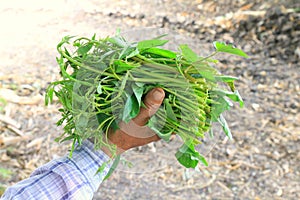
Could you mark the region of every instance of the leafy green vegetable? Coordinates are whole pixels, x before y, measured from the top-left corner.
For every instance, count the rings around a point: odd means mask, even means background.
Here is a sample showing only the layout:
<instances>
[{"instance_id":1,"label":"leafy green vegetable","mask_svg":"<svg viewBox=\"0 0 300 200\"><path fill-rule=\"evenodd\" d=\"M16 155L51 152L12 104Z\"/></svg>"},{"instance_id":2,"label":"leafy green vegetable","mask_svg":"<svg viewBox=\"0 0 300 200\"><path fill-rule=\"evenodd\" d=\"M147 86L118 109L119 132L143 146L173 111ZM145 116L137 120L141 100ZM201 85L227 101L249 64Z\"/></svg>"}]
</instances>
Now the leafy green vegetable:
<instances>
[{"instance_id":1,"label":"leafy green vegetable","mask_svg":"<svg viewBox=\"0 0 300 200\"><path fill-rule=\"evenodd\" d=\"M110 128L116 130L121 121L128 122L137 116L143 104L143 97L151 88L160 87L166 92L166 96L161 107L153 117L148 121L147 125L164 140L168 141L174 132L181 137L183 144L175 155L177 159L183 166L195 168L199 162L207 166L207 162L201 154L195 150L195 146L199 145L206 132L212 132L212 122L220 123L227 137L232 138L228 125L222 113L231 109L232 102L239 102L242 108L243 100L233 84L238 78L221 74L211 65L218 62L211 57L220 52L224 52L244 57L248 56L241 50L236 48L232 45L221 42L214 42L216 51L205 57L198 56L187 44L180 45L177 52L162 48L169 41L163 40L163 36L132 43L128 42L120 33L112 37L96 39L95 34L91 39L82 37L76 38L68 36L64 37L57 47L59 54L57 61L61 71L62 79L51 83L47 89L45 100L46 105L52 102L54 94L62 105L59 110L62 116L56 125L64 127L64 133L55 140L61 142L72 139L73 143L70 156L74 150L76 143L80 144L85 139L94 138L94 144L96 149L106 146L115 151L115 147L109 146L105 141ZM229 86L229 90L224 90L220 86L223 82ZM114 167L121 158L116 157ZM104 164L98 171L104 170Z\"/></svg>"},{"instance_id":2,"label":"leafy green vegetable","mask_svg":"<svg viewBox=\"0 0 300 200\"><path fill-rule=\"evenodd\" d=\"M162 46L168 42L168 40L162 40L154 39L152 40L146 40L138 42L137 47L139 51L144 51L142 50L148 49L153 47Z\"/></svg>"},{"instance_id":3,"label":"leafy green vegetable","mask_svg":"<svg viewBox=\"0 0 300 200\"><path fill-rule=\"evenodd\" d=\"M132 119L136 117L138 115L140 107L137 99L135 95L133 94L129 96L128 96L124 107L123 116L122 120L127 123Z\"/></svg>"},{"instance_id":4,"label":"leafy green vegetable","mask_svg":"<svg viewBox=\"0 0 300 200\"><path fill-rule=\"evenodd\" d=\"M182 56L189 62L194 62L198 60L198 55L189 48L188 45L184 44L186 45L180 45L180 48L182 52Z\"/></svg>"},{"instance_id":5,"label":"leafy green vegetable","mask_svg":"<svg viewBox=\"0 0 300 200\"><path fill-rule=\"evenodd\" d=\"M171 51L163 49L161 49L153 47L153 48L146 49L144 52L145 53L153 54L157 56L166 58L175 59L177 54Z\"/></svg>"},{"instance_id":6,"label":"leafy green vegetable","mask_svg":"<svg viewBox=\"0 0 300 200\"><path fill-rule=\"evenodd\" d=\"M216 41L213 43L215 47L218 52L224 52L240 56L247 58L248 58L248 55L241 50L237 48L232 44L227 44L224 42L220 42Z\"/></svg>"},{"instance_id":7,"label":"leafy green vegetable","mask_svg":"<svg viewBox=\"0 0 300 200\"><path fill-rule=\"evenodd\" d=\"M178 160L181 164L187 168L195 168L197 165L199 161L206 166L208 166L208 164L205 158L196 151L195 150L193 145L188 146L185 144L183 144L179 149L177 153L175 155Z\"/></svg>"}]
</instances>

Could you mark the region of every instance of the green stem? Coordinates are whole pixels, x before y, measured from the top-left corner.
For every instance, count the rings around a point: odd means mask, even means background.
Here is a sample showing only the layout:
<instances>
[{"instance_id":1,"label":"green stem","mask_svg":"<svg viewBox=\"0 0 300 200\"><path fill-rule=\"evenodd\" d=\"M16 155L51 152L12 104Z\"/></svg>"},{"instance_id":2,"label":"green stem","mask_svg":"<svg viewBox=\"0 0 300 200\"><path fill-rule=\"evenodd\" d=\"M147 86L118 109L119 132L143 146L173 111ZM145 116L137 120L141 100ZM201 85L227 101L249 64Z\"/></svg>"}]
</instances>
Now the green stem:
<instances>
[{"instance_id":1,"label":"green stem","mask_svg":"<svg viewBox=\"0 0 300 200\"><path fill-rule=\"evenodd\" d=\"M203 60L207 60L207 59L212 57L219 53L220 52L216 51L215 52L206 57L202 58L202 59L195 62L195 63L205 61Z\"/></svg>"},{"instance_id":2,"label":"green stem","mask_svg":"<svg viewBox=\"0 0 300 200\"><path fill-rule=\"evenodd\" d=\"M107 72L98 70L83 64L84 63L79 62L66 54L65 52L60 49L62 48L58 48L58 52L65 58L67 59L74 64L78 66L91 71L96 73L111 77L115 78L119 80L119 77Z\"/></svg>"},{"instance_id":3,"label":"green stem","mask_svg":"<svg viewBox=\"0 0 300 200\"><path fill-rule=\"evenodd\" d=\"M176 73L178 73L178 71L174 68L164 64L158 63L141 55L136 55L136 56L132 58L132 59L137 61L141 63L145 63L143 64L148 65L154 68L160 69L164 69L171 72Z\"/></svg>"},{"instance_id":4,"label":"green stem","mask_svg":"<svg viewBox=\"0 0 300 200\"><path fill-rule=\"evenodd\" d=\"M169 129L174 129L181 132L186 135L193 138L193 139L197 139L196 135L192 132L190 128L187 127L182 125L182 123L178 123L174 124L175 123L170 123L167 121L165 125L166 128ZM158 121L163 122L166 120L166 116L160 112L158 112L157 111L156 116L161 119ZM160 124L163 125L165 124ZM183 122L182 120L181 122ZM187 122L186 124L188 124Z\"/></svg>"},{"instance_id":5,"label":"green stem","mask_svg":"<svg viewBox=\"0 0 300 200\"><path fill-rule=\"evenodd\" d=\"M165 82L175 84L175 83L179 85L175 85L178 86L184 87L182 85L187 82L186 80L182 78L178 80L178 78L176 78L178 74L174 74L174 76L173 77L169 77L165 76L165 74L163 70L160 71L160 75L159 73L156 73L148 72L144 70L139 68L135 68L135 69L131 71L133 77L141 75L145 75L153 78L152 81L154 82L158 81L161 82Z\"/></svg>"},{"instance_id":6,"label":"green stem","mask_svg":"<svg viewBox=\"0 0 300 200\"><path fill-rule=\"evenodd\" d=\"M179 94L175 91L173 91L167 88L163 88L163 89L171 94L173 94L173 95L178 97L179 98L183 99L184 100L191 105L193 105L196 107L198 105L194 105L195 104L195 102L190 100L191 99L188 99L185 97Z\"/></svg>"}]
</instances>

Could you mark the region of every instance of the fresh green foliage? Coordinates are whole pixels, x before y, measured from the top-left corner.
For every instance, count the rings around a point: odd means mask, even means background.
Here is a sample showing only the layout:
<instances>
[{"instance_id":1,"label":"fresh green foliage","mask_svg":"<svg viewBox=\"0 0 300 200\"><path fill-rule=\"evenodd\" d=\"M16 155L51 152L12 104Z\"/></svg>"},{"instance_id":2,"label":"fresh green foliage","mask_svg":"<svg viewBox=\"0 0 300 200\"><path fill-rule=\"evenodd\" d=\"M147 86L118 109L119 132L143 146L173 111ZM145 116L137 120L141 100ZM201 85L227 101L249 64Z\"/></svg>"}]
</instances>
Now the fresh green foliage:
<instances>
[{"instance_id":1,"label":"fresh green foliage","mask_svg":"<svg viewBox=\"0 0 300 200\"><path fill-rule=\"evenodd\" d=\"M105 146L114 149L105 142L109 128L117 129L120 121L128 122L137 116L143 103L143 99L146 93L153 88L160 87L165 90L166 96L160 109L149 121L147 125L164 140L168 141L173 132L181 137L183 144L175 155L179 162L186 167L195 168L199 161L207 167L208 164L204 157L196 151L195 146L199 145L206 132L212 131L211 127L214 122L220 123L226 135L232 138L227 122L222 115L224 111L229 110L232 105L231 101L238 102L243 106L243 100L233 85L237 78L220 74L212 65L218 62L210 57L220 52L224 52L247 57L243 51L234 47L233 45L220 42L214 42L216 51L206 57L200 57L186 44L179 45L177 52L162 48L168 41L161 36L151 39L130 43L119 34L115 36L97 39L95 35L91 38L76 38L68 36L64 37L57 47L60 56L57 60L61 71L62 79L51 83L47 90L45 104L52 102L55 94L62 106L59 110L62 116L57 125L64 125L64 133L56 140L60 142L68 140L73 140L71 154L74 149L76 142L80 144L84 140L88 138L94 138L95 149ZM224 90L220 86L223 82L229 86L229 90Z\"/></svg>"},{"instance_id":2,"label":"fresh green foliage","mask_svg":"<svg viewBox=\"0 0 300 200\"><path fill-rule=\"evenodd\" d=\"M216 41L213 43L218 53L219 52L224 52L240 56L247 58L248 58L248 55L241 50L237 48L232 44L227 44L224 42L218 42Z\"/></svg>"}]
</instances>

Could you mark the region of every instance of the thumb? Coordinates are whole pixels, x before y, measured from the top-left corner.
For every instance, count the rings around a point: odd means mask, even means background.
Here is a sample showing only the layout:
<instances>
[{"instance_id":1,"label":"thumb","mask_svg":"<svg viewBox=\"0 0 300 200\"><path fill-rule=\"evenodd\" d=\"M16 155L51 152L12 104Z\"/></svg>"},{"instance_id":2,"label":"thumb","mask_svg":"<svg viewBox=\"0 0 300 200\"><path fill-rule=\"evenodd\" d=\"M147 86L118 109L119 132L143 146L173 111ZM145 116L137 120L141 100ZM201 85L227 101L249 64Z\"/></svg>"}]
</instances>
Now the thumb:
<instances>
[{"instance_id":1,"label":"thumb","mask_svg":"<svg viewBox=\"0 0 300 200\"><path fill-rule=\"evenodd\" d=\"M147 123L151 116L152 116L156 113L164 99L165 95L164 90L161 88L155 88L150 91L149 91L145 97L144 101L145 107L141 107L140 110L140 112L133 120L136 124L140 126L144 126Z\"/></svg>"}]
</instances>

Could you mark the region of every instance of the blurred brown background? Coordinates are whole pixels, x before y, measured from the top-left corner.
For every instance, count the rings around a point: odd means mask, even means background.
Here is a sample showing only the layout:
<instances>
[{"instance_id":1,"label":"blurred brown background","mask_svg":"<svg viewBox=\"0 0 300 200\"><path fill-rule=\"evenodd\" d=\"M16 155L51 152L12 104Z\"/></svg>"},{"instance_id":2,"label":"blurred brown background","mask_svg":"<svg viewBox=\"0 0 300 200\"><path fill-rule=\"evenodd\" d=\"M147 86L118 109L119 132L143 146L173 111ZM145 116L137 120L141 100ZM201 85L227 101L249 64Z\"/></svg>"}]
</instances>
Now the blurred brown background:
<instances>
[{"instance_id":1,"label":"blurred brown background","mask_svg":"<svg viewBox=\"0 0 300 200\"><path fill-rule=\"evenodd\" d=\"M300 75L299 70L300 44L300 3L296 0L255 0L220 1L200 0L124 0L58 1L33 0L23 1L11 0L0 3L0 133L0 194L10 185L29 176L34 169L52 159L65 154L69 148L68 144L58 144L53 141L61 132L61 128L56 127L55 123L59 118L58 105L44 106L43 97L48 83L60 77L55 59L57 44L64 35L80 35L90 37L95 33L99 36L112 35L118 27L124 32L139 29L138 33L128 32L134 37L144 37L145 27L164 28L179 41L190 44L201 55L205 55L212 50L212 41L217 40L233 42L250 55L250 59L242 59L232 56L221 55L217 57L220 61L216 66L218 70L226 74L239 77L237 86L246 103L246 107L240 110L237 105L226 115L235 140L229 142L217 127L216 138L205 141L201 150L210 163L209 167L200 166L195 170L185 169L177 163L174 154L181 140L177 139L169 143L159 142L154 145L136 149L126 153L124 157L133 164L132 168L121 165L107 182L102 184L94 199L263 199L300 199L300 193L300 126L299 102L300 96Z\"/></svg>"}]
</instances>

